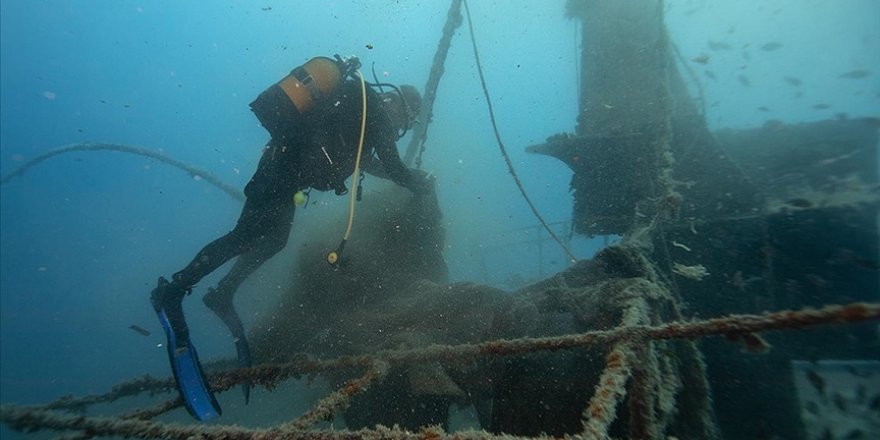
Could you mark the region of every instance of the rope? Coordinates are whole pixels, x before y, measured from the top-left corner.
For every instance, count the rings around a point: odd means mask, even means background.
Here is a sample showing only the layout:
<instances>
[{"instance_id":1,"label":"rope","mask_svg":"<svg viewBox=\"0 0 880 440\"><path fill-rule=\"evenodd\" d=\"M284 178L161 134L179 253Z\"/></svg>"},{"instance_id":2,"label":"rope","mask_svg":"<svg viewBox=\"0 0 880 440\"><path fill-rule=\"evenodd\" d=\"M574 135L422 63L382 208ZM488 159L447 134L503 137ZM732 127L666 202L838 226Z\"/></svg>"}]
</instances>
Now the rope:
<instances>
[{"instance_id":1,"label":"rope","mask_svg":"<svg viewBox=\"0 0 880 440\"><path fill-rule=\"evenodd\" d=\"M541 215L527 194L514 168L511 160L501 139L487 86L482 69L475 39L472 20L467 2L464 1L475 59L482 87L486 100L489 114L494 134L503 157L510 173L513 178L518 189L534 215L542 225L568 256L572 263L577 261L577 257L573 253L553 231Z\"/></svg>"},{"instance_id":2,"label":"rope","mask_svg":"<svg viewBox=\"0 0 880 440\"><path fill-rule=\"evenodd\" d=\"M788 310L757 315L734 315L694 322L675 322L663 325L626 325L610 330L593 331L580 334L555 337L489 341L484 343L453 346L437 346L405 351L381 351L372 356L342 357L332 361L315 361L310 364L314 372L365 366L372 369L364 376L349 383L338 396L325 399L328 406L335 408L360 391L396 363L420 363L438 361L458 364L477 357L512 356L544 350L558 350L597 345L645 343L653 340L692 339L713 335L723 335L730 341L738 340L748 344L756 332L789 329L800 329L830 324L880 320L880 303L854 303L845 305L829 305L820 309ZM131 413L128 418L112 417L89 417L62 414L45 408L4 405L0 407L0 421L17 431L34 431L44 429L67 431L86 431L87 437L102 436L116 436L146 438L185 439L195 436L206 439L230 439L261 438L266 440L298 438L323 439L360 439L389 438L388 428L356 431L302 431L290 426L290 430L255 430L232 426L196 425L170 425L144 420ZM279 376L290 375L292 370L303 372L301 361L292 369L289 364L240 369L217 375L212 382L219 385L218 390L224 390L244 381L251 381L270 387L278 383ZM629 353L611 351L607 359L610 371L624 371ZM432 439L453 438L440 432L433 432ZM484 435L463 436L457 432L454 438L489 438ZM609 392L617 393L618 384L608 383ZM428 438L423 436L395 436L395 438ZM176 401L158 406L175 407ZM148 389L132 390L145 393Z\"/></svg>"},{"instance_id":3,"label":"rope","mask_svg":"<svg viewBox=\"0 0 880 440\"><path fill-rule=\"evenodd\" d=\"M82 143L64 146L41 154L29 160L1 179L0 185L4 185L16 177L21 176L31 168L44 161L58 155L80 151L114 151L133 154L151 158L183 170L192 176L201 178L208 183L217 187L231 197L239 201L244 201L244 195L239 191L206 171L191 166L157 151L125 145L106 143Z\"/></svg>"},{"instance_id":4,"label":"rope","mask_svg":"<svg viewBox=\"0 0 880 440\"><path fill-rule=\"evenodd\" d=\"M808 328L823 325L880 320L880 303L852 303L844 305L828 305L818 309L787 310L761 314L734 314L712 319L696 321L679 321L657 326L643 325L622 326L611 330L599 330L560 336L489 341L475 344L437 345L412 350L383 350L370 355L346 356L325 360L313 360L301 355L289 362L281 364L270 364L209 374L210 387L218 392L227 390L241 383L252 382L271 389L288 378L356 368L370 368L378 358L393 365L437 362L455 364L486 356L515 356L540 351L554 351L594 346L607 346L624 341L648 341L698 338L722 334L730 339L735 336L767 331ZM91 396L82 399L64 398L43 407L49 409L78 409L94 403L109 402L125 396L133 396L144 392L171 391L168 386L172 381L147 377L118 385L111 392L112 398L101 396Z\"/></svg>"},{"instance_id":5,"label":"rope","mask_svg":"<svg viewBox=\"0 0 880 440\"><path fill-rule=\"evenodd\" d=\"M427 129L433 115L433 108L440 80L445 70L444 64L451 44L451 40L455 30L461 23L461 0L452 0L450 6L446 23L442 33L425 88L422 104L419 114L422 122L414 127L414 131L404 157L404 163L411 164L417 150L416 168L421 169L423 154L427 137Z\"/></svg>"}]
</instances>

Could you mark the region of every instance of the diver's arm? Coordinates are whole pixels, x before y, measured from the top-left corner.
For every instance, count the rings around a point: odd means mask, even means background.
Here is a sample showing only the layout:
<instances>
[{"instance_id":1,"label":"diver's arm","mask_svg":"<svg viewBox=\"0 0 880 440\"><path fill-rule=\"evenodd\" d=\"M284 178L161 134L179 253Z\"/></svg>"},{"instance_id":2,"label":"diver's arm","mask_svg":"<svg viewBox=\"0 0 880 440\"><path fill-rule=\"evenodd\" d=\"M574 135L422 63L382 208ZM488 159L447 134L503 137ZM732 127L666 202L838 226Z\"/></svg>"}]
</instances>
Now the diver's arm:
<instances>
[{"instance_id":1,"label":"diver's arm","mask_svg":"<svg viewBox=\"0 0 880 440\"><path fill-rule=\"evenodd\" d=\"M424 172L406 167L399 155L395 143L391 142L386 142L379 145L376 149L380 164L370 163L374 161L367 161L365 164L365 171L382 178L388 179L399 185L404 187L415 193L420 193L425 191L429 185Z\"/></svg>"}]
</instances>

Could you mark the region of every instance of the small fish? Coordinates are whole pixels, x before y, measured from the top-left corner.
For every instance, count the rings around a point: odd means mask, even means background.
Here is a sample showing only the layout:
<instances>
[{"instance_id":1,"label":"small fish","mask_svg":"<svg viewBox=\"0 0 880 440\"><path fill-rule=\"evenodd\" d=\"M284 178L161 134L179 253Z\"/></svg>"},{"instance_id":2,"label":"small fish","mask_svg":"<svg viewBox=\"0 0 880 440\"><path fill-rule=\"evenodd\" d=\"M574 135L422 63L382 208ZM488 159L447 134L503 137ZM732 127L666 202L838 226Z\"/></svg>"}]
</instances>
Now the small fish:
<instances>
[{"instance_id":1,"label":"small fish","mask_svg":"<svg viewBox=\"0 0 880 440\"><path fill-rule=\"evenodd\" d=\"M830 108L830 105L825 103L820 103L812 106L812 108L819 110L822 110Z\"/></svg>"},{"instance_id":2,"label":"small fish","mask_svg":"<svg viewBox=\"0 0 880 440\"><path fill-rule=\"evenodd\" d=\"M742 58L747 61L750 61L750 56L748 52L743 51L742 54Z\"/></svg>"},{"instance_id":3,"label":"small fish","mask_svg":"<svg viewBox=\"0 0 880 440\"><path fill-rule=\"evenodd\" d=\"M739 81L741 85L748 87L752 86L751 85L750 80L744 75L739 75L738 77L738 81Z\"/></svg>"},{"instance_id":4,"label":"small fish","mask_svg":"<svg viewBox=\"0 0 880 440\"><path fill-rule=\"evenodd\" d=\"M371 44L366 44L365 47L370 50L371 50L375 47Z\"/></svg>"},{"instance_id":5,"label":"small fish","mask_svg":"<svg viewBox=\"0 0 880 440\"><path fill-rule=\"evenodd\" d=\"M868 405L869 409L873 411L880 411L880 394L875 394L871 399Z\"/></svg>"},{"instance_id":6,"label":"small fish","mask_svg":"<svg viewBox=\"0 0 880 440\"><path fill-rule=\"evenodd\" d=\"M692 59L691 61L696 63L703 64L705 64L704 65L708 63L711 57L706 54L702 54L698 56L693 58Z\"/></svg>"},{"instance_id":7,"label":"small fish","mask_svg":"<svg viewBox=\"0 0 880 440\"><path fill-rule=\"evenodd\" d=\"M731 48L732 47L728 44L723 42L715 42L710 40L708 43L710 50L730 50Z\"/></svg>"},{"instance_id":8,"label":"small fish","mask_svg":"<svg viewBox=\"0 0 880 440\"><path fill-rule=\"evenodd\" d=\"M760 111L764 112L768 112L771 110L767 107L765 106L761 106L757 108Z\"/></svg>"},{"instance_id":9,"label":"small fish","mask_svg":"<svg viewBox=\"0 0 880 440\"><path fill-rule=\"evenodd\" d=\"M130 329L142 335L143 336L150 336L151 332L135 324L133 324L129 326Z\"/></svg>"},{"instance_id":10,"label":"small fish","mask_svg":"<svg viewBox=\"0 0 880 440\"><path fill-rule=\"evenodd\" d=\"M834 436L830 429L826 427L823 431L824 432L820 435L819 440L834 440Z\"/></svg>"},{"instance_id":11,"label":"small fish","mask_svg":"<svg viewBox=\"0 0 880 440\"><path fill-rule=\"evenodd\" d=\"M802 84L801 80L795 77L794 77L787 76L783 77L784 81L793 86L799 86Z\"/></svg>"},{"instance_id":12,"label":"small fish","mask_svg":"<svg viewBox=\"0 0 880 440\"><path fill-rule=\"evenodd\" d=\"M765 44L761 46L761 49L765 51L773 51L778 49L782 47L782 44L777 42L771 42Z\"/></svg>"},{"instance_id":13,"label":"small fish","mask_svg":"<svg viewBox=\"0 0 880 440\"><path fill-rule=\"evenodd\" d=\"M847 405L845 400L841 394L837 392L835 392L832 396L832 400L835 405L839 410L843 412L847 412Z\"/></svg>"},{"instance_id":14,"label":"small fish","mask_svg":"<svg viewBox=\"0 0 880 440\"><path fill-rule=\"evenodd\" d=\"M811 414L814 415L818 415L819 413L819 408L816 402L812 401L808 401L805 405L805 409Z\"/></svg>"},{"instance_id":15,"label":"small fish","mask_svg":"<svg viewBox=\"0 0 880 440\"><path fill-rule=\"evenodd\" d=\"M807 373L807 378L810 383L816 390L820 396L825 397L825 389L826 383L824 378L820 375L813 369L809 369Z\"/></svg>"},{"instance_id":16,"label":"small fish","mask_svg":"<svg viewBox=\"0 0 880 440\"><path fill-rule=\"evenodd\" d=\"M263 12L264 11L268 11L272 10L272 7L270 6L265 7L261 8Z\"/></svg>"},{"instance_id":17,"label":"small fish","mask_svg":"<svg viewBox=\"0 0 880 440\"><path fill-rule=\"evenodd\" d=\"M860 79L869 76L871 72L869 70L861 69L856 69L858 70L853 70L839 75L838 78L853 79Z\"/></svg>"},{"instance_id":18,"label":"small fish","mask_svg":"<svg viewBox=\"0 0 880 440\"><path fill-rule=\"evenodd\" d=\"M711 71L707 70L704 71L705 76L711 79L716 79L716 75Z\"/></svg>"}]
</instances>

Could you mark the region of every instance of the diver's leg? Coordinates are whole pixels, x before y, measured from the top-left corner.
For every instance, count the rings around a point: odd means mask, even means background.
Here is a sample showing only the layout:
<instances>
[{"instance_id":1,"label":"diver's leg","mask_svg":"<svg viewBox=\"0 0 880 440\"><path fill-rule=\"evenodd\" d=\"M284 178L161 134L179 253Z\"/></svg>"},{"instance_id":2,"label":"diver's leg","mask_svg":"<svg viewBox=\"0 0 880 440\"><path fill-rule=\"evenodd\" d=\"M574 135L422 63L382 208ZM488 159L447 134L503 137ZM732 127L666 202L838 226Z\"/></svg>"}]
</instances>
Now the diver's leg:
<instances>
[{"instance_id":1,"label":"diver's leg","mask_svg":"<svg viewBox=\"0 0 880 440\"><path fill-rule=\"evenodd\" d=\"M210 289L203 299L204 303L218 315L232 330L240 326L240 321L236 325L237 315L234 322L229 315L235 315L232 297L244 280L265 262L285 247L289 236L294 214L294 206L292 200L277 200L267 205L259 224L263 229L262 234L252 241L248 250L238 258L231 270L219 283L217 289Z\"/></svg>"},{"instance_id":2,"label":"diver's leg","mask_svg":"<svg viewBox=\"0 0 880 440\"><path fill-rule=\"evenodd\" d=\"M242 322L234 307L233 296L242 282L265 262L285 247L290 230L293 214L293 208L289 207L286 214L280 211L274 226L270 228L267 235L261 237L257 242L254 248L240 256L230 271L219 283L217 289L209 289L208 293L203 297L203 301L224 323L230 330L236 349L239 367L247 368L252 365L249 346ZM249 400L250 383L242 383L242 390L247 404Z\"/></svg>"}]
</instances>

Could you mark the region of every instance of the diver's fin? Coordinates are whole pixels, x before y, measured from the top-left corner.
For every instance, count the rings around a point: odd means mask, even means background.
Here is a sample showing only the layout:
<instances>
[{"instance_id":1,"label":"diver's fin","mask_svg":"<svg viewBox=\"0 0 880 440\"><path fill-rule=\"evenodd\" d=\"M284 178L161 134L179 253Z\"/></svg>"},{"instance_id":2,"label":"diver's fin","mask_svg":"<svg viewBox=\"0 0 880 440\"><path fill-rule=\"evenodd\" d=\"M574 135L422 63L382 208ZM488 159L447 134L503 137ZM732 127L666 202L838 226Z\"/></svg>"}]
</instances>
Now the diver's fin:
<instances>
[{"instance_id":1,"label":"diver's fin","mask_svg":"<svg viewBox=\"0 0 880 440\"><path fill-rule=\"evenodd\" d=\"M207 307L213 311L224 323L230 331L236 347L239 368L248 368L252 366L250 351L243 325L240 318L234 308L231 294L225 294L218 290L209 287L208 293L203 297L203 301ZM249 403L249 395L252 382L243 382L241 386L245 401L245 404Z\"/></svg>"},{"instance_id":2,"label":"diver's fin","mask_svg":"<svg viewBox=\"0 0 880 440\"><path fill-rule=\"evenodd\" d=\"M250 368L252 365L249 346L247 339L242 335L241 337L235 338L235 342L239 366L242 368ZM249 404L249 396L252 383L248 381L241 384L241 388L244 395L245 404Z\"/></svg>"},{"instance_id":3,"label":"diver's fin","mask_svg":"<svg viewBox=\"0 0 880 440\"><path fill-rule=\"evenodd\" d=\"M165 278L160 278L158 287L152 292L151 301L167 338L167 349L171 366L177 387L185 406L190 414L198 420L205 421L218 417L222 411L213 394L205 380L195 347L189 340L188 331L182 312L182 295L173 291L170 283Z\"/></svg>"}]
</instances>

